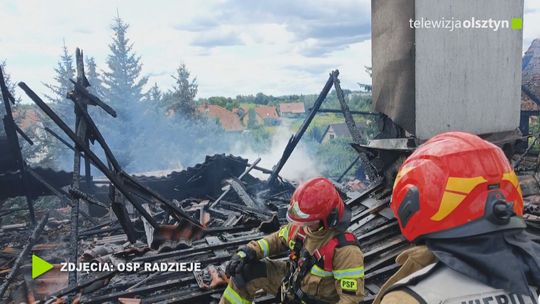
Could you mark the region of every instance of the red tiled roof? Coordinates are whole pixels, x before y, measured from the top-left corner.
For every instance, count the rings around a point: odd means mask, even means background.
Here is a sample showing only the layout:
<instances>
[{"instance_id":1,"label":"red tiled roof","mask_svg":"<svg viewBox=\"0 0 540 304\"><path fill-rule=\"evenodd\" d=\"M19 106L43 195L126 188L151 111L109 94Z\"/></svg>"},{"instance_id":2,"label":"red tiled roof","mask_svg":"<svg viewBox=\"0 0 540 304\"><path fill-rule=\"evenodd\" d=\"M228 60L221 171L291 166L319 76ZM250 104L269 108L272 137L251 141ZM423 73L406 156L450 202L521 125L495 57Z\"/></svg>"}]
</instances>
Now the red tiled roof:
<instances>
[{"instance_id":1,"label":"red tiled roof","mask_svg":"<svg viewBox=\"0 0 540 304\"><path fill-rule=\"evenodd\" d=\"M222 127L227 131L241 131L245 129L245 128L242 124L238 115L224 108L217 105L203 105L198 108L198 111L202 113L207 115L209 118L218 119Z\"/></svg>"},{"instance_id":2,"label":"red tiled roof","mask_svg":"<svg viewBox=\"0 0 540 304\"><path fill-rule=\"evenodd\" d=\"M276 108L272 106L257 106L255 109L255 111L259 117L260 117L263 119L270 118L275 119L279 119L279 117L277 113Z\"/></svg>"},{"instance_id":3,"label":"red tiled roof","mask_svg":"<svg viewBox=\"0 0 540 304\"><path fill-rule=\"evenodd\" d=\"M303 102L298 102L296 103L281 103L280 106L280 112L283 113L305 113L305 109L304 104Z\"/></svg>"}]
</instances>

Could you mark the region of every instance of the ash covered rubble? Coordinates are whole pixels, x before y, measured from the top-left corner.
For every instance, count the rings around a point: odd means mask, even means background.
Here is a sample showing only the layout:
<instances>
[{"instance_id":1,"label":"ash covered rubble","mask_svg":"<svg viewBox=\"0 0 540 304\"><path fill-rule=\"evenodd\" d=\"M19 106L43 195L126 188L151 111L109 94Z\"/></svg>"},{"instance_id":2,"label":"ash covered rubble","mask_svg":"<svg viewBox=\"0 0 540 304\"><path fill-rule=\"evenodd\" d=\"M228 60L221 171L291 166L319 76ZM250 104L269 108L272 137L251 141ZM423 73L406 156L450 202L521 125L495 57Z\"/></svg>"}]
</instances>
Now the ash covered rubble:
<instances>
[{"instance_id":1,"label":"ash covered rubble","mask_svg":"<svg viewBox=\"0 0 540 304\"><path fill-rule=\"evenodd\" d=\"M82 52L77 51L78 73L74 91L69 94L76 108L78 125L73 132L24 82L19 85L32 100L54 121L70 140L75 155L73 181L53 182L54 177L42 175L25 164L21 156L18 170L2 170L2 176L8 174L33 181L21 184L19 191L5 197L23 196L31 192L32 184L47 188L38 195L55 195L65 202L65 208L37 211L27 223L0 226L0 298L7 303L206 303L217 302L227 283L223 266L240 246L274 231L286 222L285 212L295 186L278 175L324 101L330 89L334 86L354 142L353 146L360 155L355 161L361 162L370 181L366 186L359 186L359 181L336 183L352 213L351 231L357 236L365 259L365 303L370 303L381 286L399 267L394 260L400 252L411 245L401 236L398 225L389 207L392 183L400 163L419 145L414 139L400 138L399 129L382 115L382 133L367 145L360 145L360 136L340 89L337 70L332 73L298 132L291 137L279 162L270 170L258 166L259 159L250 161L236 156L220 154L206 157L204 163L163 176L130 175L123 171L87 111L88 106L98 106L114 117L116 112L85 90L88 85L82 67ZM525 216L531 230L540 236L540 176L537 156L526 153L515 157L527 206ZM175 272L147 271L124 272L116 270L97 272L61 272L61 263L66 261L102 264L187 262L201 264L202 271ZM33 253L54 264L53 269L33 280L29 260ZM107 160L103 161L93 152L90 142L102 146ZM12 132L10 146L12 153L20 150L16 133ZM90 174L91 165L107 177L103 180L94 180ZM277 303L272 295L258 297L255 303ZM266 179L254 178L253 169L267 175ZM32 195L27 198L29 209L33 210ZM9 118L3 121L15 130ZM80 172L83 163L86 176ZM65 172L52 172L62 177ZM9 101L4 93L4 104Z\"/></svg>"}]
</instances>

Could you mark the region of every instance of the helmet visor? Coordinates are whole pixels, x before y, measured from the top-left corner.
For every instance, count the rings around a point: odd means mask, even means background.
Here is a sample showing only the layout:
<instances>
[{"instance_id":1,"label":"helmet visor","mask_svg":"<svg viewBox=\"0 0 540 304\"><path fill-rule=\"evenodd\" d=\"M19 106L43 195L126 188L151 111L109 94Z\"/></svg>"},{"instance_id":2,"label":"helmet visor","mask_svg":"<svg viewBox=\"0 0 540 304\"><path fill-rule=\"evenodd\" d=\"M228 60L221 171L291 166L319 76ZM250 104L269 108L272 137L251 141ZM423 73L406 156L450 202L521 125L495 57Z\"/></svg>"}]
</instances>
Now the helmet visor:
<instances>
[{"instance_id":1,"label":"helmet visor","mask_svg":"<svg viewBox=\"0 0 540 304\"><path fill-rule=\"evenodd\" d=\"M312 220L310 219L304 219L306 220L297 217L295 212L292 212L292 208L295 208L293 207L289 207L286 216L287 221L292 224L294 225L303 226L311 226L320 225L321 221L317 219Z\"/></svg>"}]
</instances>

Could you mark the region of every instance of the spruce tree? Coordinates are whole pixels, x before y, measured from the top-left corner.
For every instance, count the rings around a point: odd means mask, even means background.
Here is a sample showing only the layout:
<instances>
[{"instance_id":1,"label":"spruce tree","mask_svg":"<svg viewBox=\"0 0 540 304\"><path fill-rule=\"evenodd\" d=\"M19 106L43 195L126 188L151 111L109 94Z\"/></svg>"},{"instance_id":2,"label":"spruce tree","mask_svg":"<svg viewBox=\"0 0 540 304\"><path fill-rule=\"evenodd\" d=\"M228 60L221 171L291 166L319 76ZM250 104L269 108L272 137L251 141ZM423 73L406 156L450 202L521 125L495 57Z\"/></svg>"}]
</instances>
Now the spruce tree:
<instances>
[{"instance_id":1,"label":"spruce tree","mask_svg":"<svg viewBox=\"0 0 540 304\"><path fill-rule=\"evenodd\" d=\"M0 64L3 74L5 83L8 90L15 99L15 105L12 105L12 109L13 109L17 106L20 101L20 97L19 99L15 94L15 83L13 83L9 74L6 70L7 66L6 62L5 60L0 63ZM5 113L5 108L3 104L3 97L1 91L0 93L0 118L2 118ZM1 121L0 124L0 129L3 129L3 125Z\"/></svg>"},{"instance_id":2,"label":"spruce tree","mask_svg":"<svg viewBox=\"0 0 540 304\"><path fill-rule=\"evenodd\" d=\"M137 147L137 134L141 134L144 128L148 127L147 120L144 116L146 110L141 102L144 98L143 88L147 81L147 77L141 76L142 65L140 62L140 57L135 54L133 50L133 45L127 37L127 31L130 26L118 16L114 19L111 29L113 30L113 40L109 47L110 53L107 59L107 71L103 71L103 101L109 104L117 112L117 118L107 117L100 126L106 139L115 153L121 166L126 167L133 161L133 152Z\"/></svg>"},{"instance_id":3,"label":"spruce tree","mask_svg":"<svg viewBox=\"0 0 540 304\"><path fill-rule=\"evenodd\" d=\"M7 64L5 60L0 63L0 64L3 74L5 83L8 90L14 98L15 100L15 105L16 105L20 102L20 98L15 95L15 89L16 85L15 84L12 80L10 75L6 70L7 68ZM3 102L3 97L1 91L0 94L0 99L1 97L0 103Z\"/></svg>"},{"instance_id":4,"label":"spruce tree","mask_svg":"<svg viewBox=\"0 0 540 304\"><path fill-rule=\"evenodd\" d=\"M97 68L94 57L88 57L86 60L86 67L85 71L87 79L90 83L90 87L88 87L89 92L98 97L99 98L103 98L103 85L98 72L97 73Z\"/></svg>"},{"instance_id":5,"label":"spruce tree","mask_svg":"<svg viewBox=\"0 0 540 304\"><path fill-rule=\"evenodd\" d=\"M146 102L152 106L157 106L161 104L162 100L162 95L161 91L158 86L156 82L146 94L145 101Z\"/></svg>"},{"instance_id":6,"label":"spruce tree","mask_svg":"<svg viewBox=\"0 0 540 304\"><path fill-rule=\"evenodd\" d=\"M0 63L0 64L4 78L5 83L8 90L15 99L15 105L11 104L12 111L16 108L20 101L20 97L19 99L15 94L15 84L13 83L9 74L6 70L7 65L5 60ZM2 121L1 120L4 117L5 113L5 107L3 103L4 101L2 93L0 92L0 133L4 133L4 126Z\"/></svg>"},{"instance_id":7,"label":"spruce tree","mask_svg":"<svg viewBox=\"0 0 540 304\"><path fill-rule=\"evenodd\" d=\"M176 80L176 84L170 95L169 108L175 111L175 113L182 115L187 118L192 119L198 117L197 108L194 100L198 90L198 86L196 78L190 79L190 73L185 64L182 64L177 68L176 75L172 77Z\"/></svg>"},{"instance_id":8,"label":"spruce tree","mask_svg":"<svg viewBox=\"0 0 540 304\"><path fill-rule=\"evenodd\" d=\"M111 53L107 59L108 70L103 73L104 95L105 101L117 111L118 115L118 119L125 122L130 120L130 113L144 97L142 90L148 79L141 76L142 65L140 62L140 57L133 52L133 44L126 36L129 25L123 21L120 17L116 17L111 28L114 32L113 41L109 46Z\"/></svg>"},{"instance_id":9,"label":"spruce tree","mask_svg":"<svg viewBox=\"0 0 540 304\"><path fill-rule=\"evenodd\" d=\"M52 102L55 110L64 120L70 127L74 127L75 120L74 113L74 106L72 101L67 98L67 93L73 89L73 85L69 79L75 80L75 70L73 58L69 53L65 43L63 46L62 53L55 69L54 83L44 85L50 89L51 93L44 96Z\"/></svg>"}]
</instances>

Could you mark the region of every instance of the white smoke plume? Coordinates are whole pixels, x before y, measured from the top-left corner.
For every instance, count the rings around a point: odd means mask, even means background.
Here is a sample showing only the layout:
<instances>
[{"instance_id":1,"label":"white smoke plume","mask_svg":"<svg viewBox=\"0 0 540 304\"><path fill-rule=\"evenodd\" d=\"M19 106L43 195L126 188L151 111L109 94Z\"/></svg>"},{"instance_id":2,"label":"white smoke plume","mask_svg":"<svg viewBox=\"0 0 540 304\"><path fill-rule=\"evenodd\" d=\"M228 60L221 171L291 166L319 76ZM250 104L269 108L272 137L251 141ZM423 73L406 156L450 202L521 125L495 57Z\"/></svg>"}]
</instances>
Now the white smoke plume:
<instances>
[{"instance_id":1,"label":"white smoke plume","mask_svg":"<svg viewBox=\"0 0 540 304\"><path fill-rule=\"evenodd\" d=\"M292 153L285 165L280 172L280 176L292 181L300 183L307 180L312 177L320 175L323 170L324 166L318 163L314 160L314 156L310 152L309 144L303 138ZM289 140L293 133L287 124L278 127L272 138L271 145L268 151L263 153L258 153L248 148L246 151L246 145L239 143L233 148L232 153L239 156L246 158L251 162L255 161L259 157L261 158L260 167L270 169L278 163ZM258 171L254 170L250 173L260 178L265 178L269 175L265 175Z\"/></svg>"}]
</instances>

